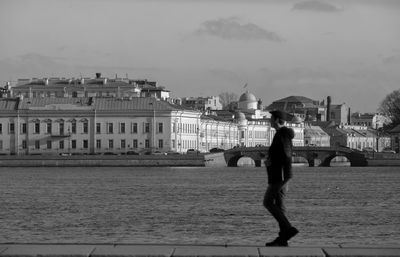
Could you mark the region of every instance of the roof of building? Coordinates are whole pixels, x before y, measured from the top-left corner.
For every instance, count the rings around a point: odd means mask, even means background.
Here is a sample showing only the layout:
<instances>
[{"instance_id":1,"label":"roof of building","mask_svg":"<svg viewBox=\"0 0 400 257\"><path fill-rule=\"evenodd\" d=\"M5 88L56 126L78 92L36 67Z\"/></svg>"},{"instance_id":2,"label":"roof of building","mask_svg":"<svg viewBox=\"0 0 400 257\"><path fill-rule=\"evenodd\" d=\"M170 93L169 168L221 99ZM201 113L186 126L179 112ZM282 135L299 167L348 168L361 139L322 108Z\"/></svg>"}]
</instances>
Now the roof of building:
<instances>
[{"instance_id":1,"label":"roof of building","mask_svg":"<svg viewBox=\"0 0 400 257\"><path fill-rule=\"evenodd\" d=\"M362 113L364 114L358 113L353 113L351 116L352 118L357 119L372 119L375 115L376 114L366 113Z\"/></svg>"},{"instance_id":2,"label":"roof of building","mask_svg":"<svg viewBox=\"0 0 400 257\"><path fill-rule=\"evenodd\" d=\"M390 129L389 133L400 133L400 124L396 126L391 130Z\"/></svg>"},{"instance_id":3,"label":"roof of building","mask_svg":"<svg viewBox=\"0 0 400 257\"><path fill-rule=\"evenodd\" d=\"M247 91L241 95L239 99L239 102L244 102L248 101L253 102L257 102L257 100L255 96L255 94L254 96L251 92L250 94L249 91Z\"/></svg>"},{"instance_id":4,"label":"roof of building","mask_svg":"<svg viewBox=\"0 0 400 257\"><path fill-rule=\"evenodd\" d=\"M154 98L146 97L141 97L139 98L126 99L104 98L96 98L94 104L93 104L96 110L152 110L161 111L166 110L170 111L177 110L188 110L190 109L184 108L179 105L172 104L166 101L158 100Z\"/></svg>"},{"instance_id":5,"label":"roof of building","mask_svg":"<svg viewBox=\"0 0 400 257\"><path fill-rule=\"evenodd\" d=\"M266 108L266 109L271 110L282 110L286 111L289 109L293 108L293 104L294 105L298 108L314 108L320 106L319 102L303 96L288 96L290 97L283 98L275 101Z\"/></svg>"},{"instance_id":6,"label":"roof of building","mask_svg":"<svg viewBox=\"0 0 400 257\"><path fill-rule=\"evenodd\" d=\"M304 103L310 103L314 104L316 101L306 97L302 96L288 96L290 97L283 98L279 100L273 102L290 102L297 103L295 102Z\"/></svg>"},{"instance_id":7,"label":"roof of building","mask_svg":"<svg viewBox=\"0 0 400 257\"><path fill-rule=\"evenodd\" d=\"M18 106L18 99L16 98L1 98L0 101L0 110L3 111L12 110L16 110Z\"/></svg>"},{"instance_id":8,"label":"roof of building","mask_svg":"<svg viewBox=\"0 0 400 257\"><path fill-rule=\"evenodd\" d=\"M30 88L39 89L51 87L55 88L74 87L82 88L83 87L97 87L101 86L109 88L124 87L135 87L137 84L141 88L145 90L154 91L163 91L170 92L163 87L158 87L155 82L148 81L144 80L131 80L125 79L93 78L81 78L83 79L73 78L69 79L65 78L48 78L40 79L35 78L31 79L20 79L14 88Z\"/></svg>"},{"instance_id":9,"label":"roof of building","mask_svg":"<svg viewBox=\"0 0 400 257\"><path fill-rule=\"evenodd\" d=\"M153 110L160 111L167 110L171 111L176 110L187 110L178 105L172 104L166 101L158 100L154 98L146 97L145 98L139 97L129 99L111 98L26 98L21 101L20 105L20 109L28 109L34 107L45 107L51 105L64 105L66 104L78 106L84 106L91 107L96 110L102 111L125 110Z\"/></svg>"},{"instance_id":10,"label":"roof of building","mask_svg":"<svg viewBox=\"0 0 400 257\"><path fill-rule=\"evenodd\" d=\"M304 130L304 134L307 136L325 136L325 137L329 136L322 128L318 126L314 126L312 125L306 124Z\"/></svg>"}]
</instances>

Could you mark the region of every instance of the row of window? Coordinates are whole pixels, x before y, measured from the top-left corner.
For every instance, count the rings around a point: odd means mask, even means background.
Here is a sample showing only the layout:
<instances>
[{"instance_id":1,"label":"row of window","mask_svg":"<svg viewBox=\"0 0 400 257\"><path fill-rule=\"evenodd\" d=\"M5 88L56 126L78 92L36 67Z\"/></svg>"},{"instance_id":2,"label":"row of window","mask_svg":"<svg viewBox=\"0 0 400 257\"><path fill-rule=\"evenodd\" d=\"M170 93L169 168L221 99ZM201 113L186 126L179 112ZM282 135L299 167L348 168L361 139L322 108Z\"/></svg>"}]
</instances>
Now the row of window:
<instances>
[{"instance_id":1,"label":"row of window","mask_svg":"<svg viewBox=\"0 0 400 257\"><path fill-rule=\"evenodd\" d=\"M75 98L78 97L89 97L89 94L91 95L90 96L103 97L116 97L118 93L114 92L108 92L110 91L103 92L99 91L99 92L88 93L90 92L85 91L85 92L81 91L81 92L74 91L70 93L62 91L53 91L55 92L49 91L33 91L32 93L28 92L24 92L16 91L15 90L14 95L22 95L27 98L30 98L32 95L32 98L36 98L45 97L52 98L50 97L62 98L66 96L64 95L70 96Z\"/></svg>"},{"instance_id":2,"label":"row of window","mask_svg":"<svg viewBox=\"0 0 400 257\"><path fill-rule=\"evenodd\" d=\"M115 129L114 128L114 123L106 123L106 134L113 134ZM40 122L35 122L33 128L33 134L41 134L41 126ZM71 122L71 126L68 129L68 133L77 134L77 122ZM59 121L58 126L58 134L62 135L65 134L65 123ZM126 133L126 123L120 122L118 125L118 133L122 134ZM82 134L88 134L89 129L89 125L88 121L84 121L86 122L82 122ZM50 134L54 131L53 127L53 123L47 122L46 124L45 133ZM143 133L150 133L151 129L150 123L143 123L143 130L142 128ZM163 123L157 123L156 128L156 133L163 133L164 129ZM138 123L131 123L131 133L138 133ZM15 123L9 123L9 134L15 134ZM27 123L21 123L21 134L27 134ZM102 123L96 123L96 134L102 134ZM0 134L4 133L3 132L3 124L0 123Z\"/></svg>"},{"instance_id":3,"label":"row of window","mask_svg":"<svg viewBox=\"0 0 400 257\"><path fill-rule=\"evenodd\" d=\"M80 148L87 149L89 148L89 141L85 139L80 141L76 140L62 140L56 141L46 140L48 141L40 140L35 140L33 145L35 149L39 150L40 149L76 149ZM109 141L97 139L96 142L96 149L101 149L105 146L109 149L119 148L122 149L132 148L135 149L139 148L139 143L141 146L143 143L138 141L137 139L132 139L132 145L128 144L127 140L123 139L119 141L119 146L114 145L116 140L111 139L107 140ZM164 148L164 140L159 138L158 143L158 148ZM29 147L26 140L22 140L22 149L26 149ZM146 139L144 143L144 148L150 148L150 140ZM0 150L3 150L3 142L4 141L0 140ZM142 145L140 148L143 148ZM102 145L105 143L106 145Z\"/></svg>"}]
</instances>

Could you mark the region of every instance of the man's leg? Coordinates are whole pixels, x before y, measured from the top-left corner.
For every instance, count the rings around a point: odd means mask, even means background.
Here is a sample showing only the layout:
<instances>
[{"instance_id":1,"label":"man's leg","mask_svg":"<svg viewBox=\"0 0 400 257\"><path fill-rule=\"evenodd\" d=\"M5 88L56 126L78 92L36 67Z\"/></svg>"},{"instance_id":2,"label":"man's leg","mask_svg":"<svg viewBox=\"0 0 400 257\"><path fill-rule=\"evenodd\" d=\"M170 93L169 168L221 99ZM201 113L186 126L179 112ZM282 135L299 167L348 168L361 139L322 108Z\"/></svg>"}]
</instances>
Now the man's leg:
<instances>
[{"instance_id":1,"label":"man's leg","mask_svg":"<svg viewBox=\"0 0 400 257\"><path fill-rule=\"evenodd\" d=\"M269 184L269 185L265 194L263 203L264 205L272 215L278 222L280 230L278 238L273 241L265 244L268 246L288 246L287 241L292 237L298 233L298 231L296 228L292 227L290 223L286 217L285 214L286 209L284 204L284 200L287 189L287 181L283 181L285 182L274 184Z\"/></svg>"},{"instance_id":2,"label":"man's leg","mask_svg":"<svg viewBox=\"0 0 400 257\"><path fill-rule=\"evenodd\" d=\"M285 215L285 208L284 204L285 188L286 182L281 183L269 184L265 194L263 204L264 206L278 222L280 230L284 231L290 228L292 226L288 220Z\"/></svg>"}]
</instances>

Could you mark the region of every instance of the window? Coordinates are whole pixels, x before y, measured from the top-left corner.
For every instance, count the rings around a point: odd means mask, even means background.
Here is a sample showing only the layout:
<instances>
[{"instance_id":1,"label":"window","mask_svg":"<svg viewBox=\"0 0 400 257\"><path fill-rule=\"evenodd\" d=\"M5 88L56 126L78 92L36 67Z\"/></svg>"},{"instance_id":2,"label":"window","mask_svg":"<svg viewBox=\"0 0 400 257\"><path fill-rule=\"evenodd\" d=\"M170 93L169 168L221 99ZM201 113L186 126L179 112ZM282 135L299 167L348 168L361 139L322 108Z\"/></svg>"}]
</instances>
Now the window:
<instances>
[{"instance_id":1,"label":"window","mask_svg":"<svg viewBox=\"0 0 400 257\"><path fill-rule=\"evenodd\" d=\"M2 124L0 124L0 134L2 134L2 129L3 131L2 127L3 128Z\"/></svg>"},{"instance_id":2,"label":"window","mask_svg":"<svg viewBox=\"0 0 400 257\"><path fill-rule=\"evenodd\" d=\"M101 123L96 123L96 134L100 134L101 132Z\"/></svg>"},{"instance_id":3,"label":"window","mask_svg":"<svg viewBox=\"0 0 400 257\"><path fill-rule=\"evenodd\" d=\"M86 120L83 124L83 132L84 134L88 134L88 123Z\"/></svg>"},{"instance_id":4,"label":"window","mask_svg":"<svg viewBox=\"0 0 400 257\"><path fill-rule=\"evenodd\" d=\"M144 131L145 133L149 133L150 131L150 123L145 123L145 127Z\"/></svg>"},{"instance_id":5,"label":"window","mask_svg":"<svg viewBox=\"0 0 400 257\"><path fill-rule=\"evenodd\" d=\"M145 141L145 148L149 148L150 146L150 142L147 138Z\"/></svg>"},{"instance_id":6,"label":"window","mask_svg":"<svg viewBox=\"0 0 400 257\"><path fill-rule=\"evenodd\" d=\"M98 139L96 141L96 147L97 149L101 149L101 141L102 140Z\"/></svg>"},{"instance_id":7,"label":"window","mask_svg":"<svg viewBox=\"0 0 400 257\"><path fill-rule=\"evenodd\" d=\"M125 123L120 123L120 133L123 134L125 133Z\"/></svg>"},{"instance_id":8,"label":"window","mask_svg":"<svg viewBox=\"0 0 400 257\"><path fill-rule=\"evenodd\" d=\"M83 147L84 149L88 149L88 140L83 140Z\"/></svg>"},{"instance_id":9,"label":"window","mask_svg":"<svg viewBox=\"0 0 400 257\"><path fill-rule=\"evenodd\" d=\"M22 134L26 134L27 132L27 124L26 123L22 123L24 124L20 124L22 125L21 132Z\"/></svg>"},{"instance_id":10,"label":"window","mask_svg":"<svg viewBox=\"0 0 400 257\"><path fill-rule=\"evenodd\" d=\"M51 134L52 132L52 123L51 122L47 122L46 127L46 132L47 134Z\"/></svg>"},{"instance_id":11,"label":"window","mask_svg":"<svg viewBox=\"0 0 400 257\"><path fill-rule=\"evenodd\" d=\"M133 123L132 129L132 133L136 133L134 134L138 133L138 124L137 123Z\"/></svg>"},{"instance_id":12,"label":"window","mask_svg":"<svg viewBox=\"0 0 400 257\"><path fill-rule=\"evenodd\" d=\"M40 140L36 140L35 143L35 149L40 149Z\"/></svg>"},{"instance_id":13,"label":"window","mask_svg":"<svg viewBox=\"0 0 400 257\"><path fill-rule=\"evenodd\" d=\"M47 149L51 149L52 147L52 143L49 139L47 142Z\"/></svg>"},{"instance_id":14,"label":"window","mask_svg":"<svg viewBox=\"0 0 400 257\"><path fill-rule=\"evenodd\" d=\"M163 133L163 123L158 123L158 133Z\"/></svg>"},{"instance_id":15,"label":"window","mask_svg":"<svg viewBox=\"0 0 400 257\"><path fill-rule=\"evenodd\" d=\"M60 122L62 123L59 123L59 133L60 135L64 135L64 122Z\"/></svg>"},{"instance_id":16,"label":"window","mask_svg":"<svg viewBox=\"0 0 400 257\"><path fill-rule=\"evenodd\" d=\"M138 148L138 141L139 140L135 139L133 141L133 148Z\"/></svg>"},{"instance_id":17,"label":"window","mask_svg":"<svg viewBox=\"0 0 400 257\"><path fill-rule=\"evenodd\" d=\"M60 140L59 143L59 149L64 149L64 140Z\"/></svg>"},{"instance_id":18,"label":"window","mask_svg":"<svg viewBox=\"0 0 400 257\"><path fill-rule=\"evenodd\" d=\"M71 132L74 134L78 133L77 132L77 131L76 127L77 129L76 121L73 121L71 125L72 125L71 129L73 130Z\"/></svg>"},{"instance_id":19,"label":"window","mask_svg":"<svg viewBox=\"0 0 400 257\"><path fill-rule=\"evenodd\" d=\"M173 123L172 128L172 129L174 133L177 132L176 129L176 123Z\"/></svg>"},{"instance_id":20,"label":"window","mask_svg":"<svg viewBox=\"0 0 400 257\"><path fill-rule=\"evenodd\" d=\"M10 134L14 134L15 132L15 124L14 123L10 123L9 128L9 130Z\"/></svg>"},{"instance_id":21,"label":"window","mask_svg":"<svg viewBox=\"0 0 400 257\"><path fill-rule=\"evenodd\" d=\"M4 141L0 140L0 148L2 151L3 147L3 142Z\"/></svg>"},{"instance_id":22,"label":"window","mask_svg":"<svg viewBox=\"0 0 400 257\"><path fill-rule=\"evenodd\" d=\"M113 132L113 123L107 123L107 132L108 134L112 134Z\"/></svg>"},{"instance_id":23,"label":"window","mask_svg":"<svg viewBox=\"0 0 400 257\"><path fill-rule=\"evenodd\" d=\"M27 149L27 141L26 140L22 140L22 149Z\"/></svg>"},{"instance_id":24,"label":"window","mask_svg":"<svg viewBox=\"0 0 400 257\"><path fill-rule=\"evenodd\" d=\"M163 148L163 141L161 138L158 142L158 146L159 148Z\"/></svg>"},{"instance_id":25,"label":"window","mask_svg":"<svg viewBox=\"0 0 400 257\"><path fill-rule=\"evenodd\" d=\"M120 144L121 148L121 149L125 149L126 147L126 140L124 139L121 140L121 146Z\"/></svg>"},{"instance_id":26,"label":"window","mask_svg":"<svg viewBox=\"0 0 400 257\"><path fill-rule=\"evenodd\" d=\"M40 132L40 123L39 122L35 122L34 127L34 132L35 134L39 134Z\"/></svg>"},{"instance_id":27,"label":"window","mask_svg":"<svg viewBox=\"0 0 400 257\"><path fill-rule=\"evenodd\" d=\"M76 149L77 145L77 144L76 140L72 140L71 143L71 147L72 149Z\"/></svg>"},{"instance_id":28,"label":"window","mask_svg":"<svg viewBox=\"0 0 400 257\"><path fill-rule=\"evenodd\" d=\"M114 147L114 142L111 138L108 143L109 143L108 146L109 149L113 149Z\"/></svg>"}]
</instances>

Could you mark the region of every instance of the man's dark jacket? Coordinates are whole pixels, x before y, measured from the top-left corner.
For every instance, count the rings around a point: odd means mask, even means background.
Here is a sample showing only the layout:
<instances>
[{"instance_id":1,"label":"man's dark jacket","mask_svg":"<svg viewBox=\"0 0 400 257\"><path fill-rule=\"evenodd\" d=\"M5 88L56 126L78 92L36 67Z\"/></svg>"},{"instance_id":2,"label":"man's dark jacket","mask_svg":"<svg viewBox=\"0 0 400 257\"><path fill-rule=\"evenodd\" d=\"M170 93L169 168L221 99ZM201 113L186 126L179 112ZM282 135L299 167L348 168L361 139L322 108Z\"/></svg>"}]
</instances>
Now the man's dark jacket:
<instances>
[{"instance_id":1,"label":"man's dark jacket","mask_svg":"<svg viewBox=\"0 0 400 257\"><path fill-rule=\"evenodd\" d=\"M278 130L274 136L272 143L269 149L268 156L270 165L267 169L268 175L268 183L270 184L279 183L289 179L292 177L292 140L294 137L294 132L291 128L283 127Z\"/></svg>"}]
</instances>

